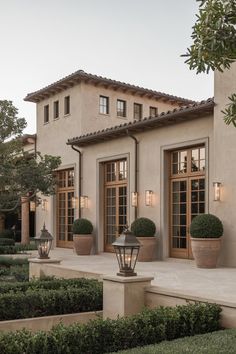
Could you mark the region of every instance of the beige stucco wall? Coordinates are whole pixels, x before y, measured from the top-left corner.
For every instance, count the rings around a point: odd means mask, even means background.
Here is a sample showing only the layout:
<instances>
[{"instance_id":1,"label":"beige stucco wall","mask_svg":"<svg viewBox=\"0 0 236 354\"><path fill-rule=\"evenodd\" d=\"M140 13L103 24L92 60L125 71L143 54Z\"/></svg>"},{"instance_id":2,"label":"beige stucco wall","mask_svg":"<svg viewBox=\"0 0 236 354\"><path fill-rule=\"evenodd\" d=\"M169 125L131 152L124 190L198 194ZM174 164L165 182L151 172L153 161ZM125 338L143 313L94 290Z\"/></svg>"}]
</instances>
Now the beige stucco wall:
<instances>
[{"instance_id":1,"label":"beige stucco wall","mask_svg":"<svg viewBox=\"0 0 236 354\"><path fill-rule=\"evenodd\" d=\"M236 266L236 226L235 222L236 208L236 129L233 125L229 126L226 125L223 120L223 115L221 111L228 102L228 96L236 92L236 62L230 70L226 70L223 74L218 72L215 73L215 102L216 104L214 112L214 147L215 151L214 166L214 180L222 183L221 201L212 203L211 210L221 218L224 225L224 233L222 259L223 264L227 265Z\"/></svg>"},{"instance_id":2,"label":"beige stucco wall","mask_svg":"<svg viewBox=\"0 0 236 354\"><path fill-rule=\"evenodd\" d=\"M149 217L156 223L159 242L159 258L165 258L169 256L168 247L168 199L166 193L168 186L167 176L165 172L165 151L175 148L189 146L201 143L206 143L210 162L209 166L211 166L213 143L213 116L208 116L194 121L186 122L150 131L136 135L139 142L139 196L139 216ZM97 239L97 251L103 251L103 210L101 201L103 192L103 185L99 165L103 161L127 157L128 163L128 221L129 225L134 219L134 208L130 206L130 195L134 188L134 143L132 139L126 137L86 147L83 151L84 164L83 171L83 191L89 198L89 208L83 210L82 216L90 219L95 226L95 232ZM144 199L144 194L147 189L154 191L154 201L151 207L145 206ZM212 170L207 167L207 180L212 181Z\"/></svg>"}]
</instances>

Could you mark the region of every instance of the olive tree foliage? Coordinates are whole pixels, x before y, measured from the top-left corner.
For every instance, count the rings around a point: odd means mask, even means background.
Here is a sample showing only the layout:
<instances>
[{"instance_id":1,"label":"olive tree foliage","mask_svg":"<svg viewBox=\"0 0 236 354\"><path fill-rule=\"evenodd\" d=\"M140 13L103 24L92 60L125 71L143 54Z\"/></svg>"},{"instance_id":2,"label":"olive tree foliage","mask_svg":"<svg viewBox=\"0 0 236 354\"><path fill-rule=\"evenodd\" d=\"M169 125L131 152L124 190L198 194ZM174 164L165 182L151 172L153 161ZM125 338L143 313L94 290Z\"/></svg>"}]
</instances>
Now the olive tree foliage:
<instances>
[{"instance_id":1,"label":"olive tree foliage","mask_svg":"<svg viewBox=\"0 0 236 354\"><path fill-rule=\"evenodd\" d=\"M229 69L231 65L236 59L236 0L197 0L199 3L199 13L193 29L192 35L193 43L183 56L187 57L186 63L189 65L190 69L195 69L199 73L207 73L211 70L217 70L222 72L226 69ZM232 124L236 127L236 93L233 93L229 98L229 103L223 112L224 116L224 120L227 125Z\"/></svg>"},{"instance_id":2,"label":"olive tree foliage","mask_svg":"<svg viewBox=\"0 0 236 354\"><path fill-rule=\"evenodd\" d=\"M18 118L18 111L11 101L5 100L0 100L0 211L2 212L15 210L21 203L21 197L28 197L29 200L35 197L36 193L40 192L45 195L50 195L54 193L56 182L53 172L60 164L60 158L47 155L43 156L38 152L33 156L23 151L23 131L27 124L25 118Z\"/></svg>"}]
</instances>

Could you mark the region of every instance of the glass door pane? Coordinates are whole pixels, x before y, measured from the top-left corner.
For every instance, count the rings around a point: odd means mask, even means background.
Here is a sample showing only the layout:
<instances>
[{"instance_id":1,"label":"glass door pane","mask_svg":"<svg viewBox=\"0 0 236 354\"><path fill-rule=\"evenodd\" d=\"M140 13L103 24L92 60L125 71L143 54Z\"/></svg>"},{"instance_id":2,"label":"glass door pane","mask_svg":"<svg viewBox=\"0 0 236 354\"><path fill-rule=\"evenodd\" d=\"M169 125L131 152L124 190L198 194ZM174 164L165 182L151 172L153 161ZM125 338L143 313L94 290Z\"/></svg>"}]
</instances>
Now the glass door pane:
<instances>
[{"instance_id":1,"label":"glass door pane","mask_svg":"<svg viewBox=\"0 0 236 354\"><path fill-rule=\"evenodd\" d=\"M105 236L106 244L110 244L110 245L115 241L116 237L116 188L114 187L110 187L106 189L106 198L105 217L106 221L105 232Z\"/></svg>"},{"instance_id":2,"label":"glass door pane","mask_svg":"<svg viewBox=\"0 0 236 354\"><path fill-rule=\"evenodd\" d=\"M187 240L186 242L187 236L187 180L183 180L179 181L172 181L172 201L171 212L172 216L171 229L171 233L172 237L171 242L171 247L174 249L186 249L187 245Z\"/></svg>"}]
</instances>

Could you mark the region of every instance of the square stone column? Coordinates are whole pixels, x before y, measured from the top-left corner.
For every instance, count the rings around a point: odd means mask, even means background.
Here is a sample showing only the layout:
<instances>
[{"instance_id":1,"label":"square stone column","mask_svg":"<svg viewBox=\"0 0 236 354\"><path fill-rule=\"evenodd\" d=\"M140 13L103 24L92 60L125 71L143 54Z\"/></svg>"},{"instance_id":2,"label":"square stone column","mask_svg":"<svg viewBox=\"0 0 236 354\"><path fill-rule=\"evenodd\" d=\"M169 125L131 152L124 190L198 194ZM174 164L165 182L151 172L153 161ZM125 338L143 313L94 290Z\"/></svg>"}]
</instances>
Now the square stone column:
<instances>
[{"instance_id":1,"label":"square stone column","mask_svg":"<svg viewBox=\"0 0 236 354\"><path fill-rule=\"evenodd\" d=\"M152 277L138 276L129 277L113 276L103 276L103 318L117 319L118 315L121 317L135 314L139 312L143 309L145 302L145 288L151 285L151 281L155 278Z\"/></svg>"},{"instance_id":2,"label":"square stone column","mask_svg":"<svg viewBox=\"0 0 236 354\"><path fill-rule=\"evenodd\" d=\"M61 260L57 259L50 259L52 258L46 259L32 258L30 259L29 260L29 278L30 280L35 279L39 279L45 276L43 269L43 266L46 264L60 264L61 262Z\"/></svg>"}]
</instances>

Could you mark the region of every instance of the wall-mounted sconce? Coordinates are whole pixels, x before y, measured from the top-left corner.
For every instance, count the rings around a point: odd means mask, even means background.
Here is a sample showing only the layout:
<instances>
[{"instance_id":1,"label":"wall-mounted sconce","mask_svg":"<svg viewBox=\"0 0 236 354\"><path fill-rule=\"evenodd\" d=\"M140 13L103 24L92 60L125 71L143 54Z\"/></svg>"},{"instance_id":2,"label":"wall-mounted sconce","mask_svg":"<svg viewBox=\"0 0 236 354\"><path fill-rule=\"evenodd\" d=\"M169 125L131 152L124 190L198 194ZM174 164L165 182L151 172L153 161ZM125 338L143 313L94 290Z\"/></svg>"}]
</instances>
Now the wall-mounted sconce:
<instances>
[{"instance_id":1,"label":"wall-mounted sconce","mask_svg":"<svg viewBox=\"0 0 236 354\"><path fill-rule=\"evenodd\" d=\"M35 212L36 210L36 202L34 201L30 201L30 212Z\"/></svg>"},{"instance_id":2,"label":"wall-mounted sconce","mask_svg":"<svg viewBox=\"0 0 236 354\"><path fill-rule=\"evenodd\" d=\"M88 208L88 196L81 196L80 199L80 207L82 208L86 208L84 209Z\"/></svg>"},{"instance_id":3,"label":"wall-mounted sconce","mask_svg":"<svg viewBox=\"0 0 236 354\"><path fill-rule=\"evenodd\" d=\"M153 191L149 190L146 190L145 193L145 205L148 206L152 206L152 203Z\"/></svg>"},{"instance_id":4,"label":"wall-mounted sconce","mask_svg":"<svg viewBox=\"0 0 236 354\"><path fill-rule=\"evenodd\" d=\"M137 207L138 203L138 193L136 192L131 192L131 203L132 207Z\"/></svg>"},{"instance_id":5,"label":"wall-mounted sconce","mask_svg":"<svg viewBox=\"0 0 236 354\"><path fill-rule=\"evenodd\" d=\"M41 205L42 211L47 211L47 206L48 202L47 199L42 199L41 201Z\"/></svg>"},{"instance_id":6,"label":"wall-mounted sconce","mask_svg":"<svg viewBox=\"0 0 236 354\"><path fill-rule=\"evenodd\" d=\"M72 197L71 201L72 205L73 210L74 209L78 209L78 200L79 202L78 197Z\"/></svg>"},{"instance_id":7,"label":"wall-mounted sconce","mask_svg":"<svg viewBox=\"0 0 236 354\"><path fill-rule=\"evenodd\" d=\"M222 184L219 182L213 182L214 194L214 201L220 201L220 193Z\"/></svg>"}]
</instances>

